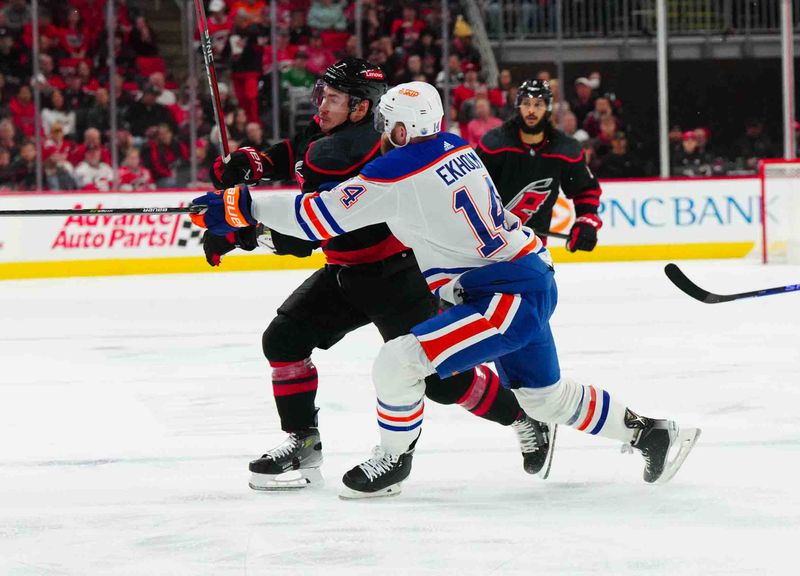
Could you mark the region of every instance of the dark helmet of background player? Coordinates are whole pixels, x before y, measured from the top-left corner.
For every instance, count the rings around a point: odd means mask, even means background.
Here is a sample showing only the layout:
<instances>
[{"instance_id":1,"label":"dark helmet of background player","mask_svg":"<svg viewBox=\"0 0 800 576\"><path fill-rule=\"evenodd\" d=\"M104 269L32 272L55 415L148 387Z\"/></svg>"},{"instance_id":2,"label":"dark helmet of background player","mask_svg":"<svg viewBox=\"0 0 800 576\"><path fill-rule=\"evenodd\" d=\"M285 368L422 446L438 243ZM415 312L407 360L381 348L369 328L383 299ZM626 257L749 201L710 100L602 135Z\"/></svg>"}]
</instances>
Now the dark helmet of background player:
<instances>
[{"instance_id":1,"label":"dark helmet of background player","mask_svg":"<svg viewBox=\"0 0 800 576\"><path fill-rule=\"evenodd\" d=\"M550 116L553 106L553 97L552 90L548 81L536 79L530 79L523 82L519 87L515 103L515 107L519 110L522 103L526 98L535 99L539 98L543 100L546 106L546 112L543 118L534 126L528 126L524 120L520 111L515 117L516 122L522 131L531 134L537 134L542 132L549 123Z\"/></svg>"},{"instance_id":2,"label":"dark helmet of background player","mask_svg":"<svg viewBox=\"0 0 800 576\"><path fill-rule=\"evenodd\" d=\"M370 111L376 107L381 97L388 89L385 75L380 68L363 59L351 57L347 57L327 68L322 78L317 81L312 94L312 101L318 108L322 101L323 90L326 85L349 95L349 109L351 113L355 110L359 103L365 100L371 102Z\"/></svg>"}]
</instances>

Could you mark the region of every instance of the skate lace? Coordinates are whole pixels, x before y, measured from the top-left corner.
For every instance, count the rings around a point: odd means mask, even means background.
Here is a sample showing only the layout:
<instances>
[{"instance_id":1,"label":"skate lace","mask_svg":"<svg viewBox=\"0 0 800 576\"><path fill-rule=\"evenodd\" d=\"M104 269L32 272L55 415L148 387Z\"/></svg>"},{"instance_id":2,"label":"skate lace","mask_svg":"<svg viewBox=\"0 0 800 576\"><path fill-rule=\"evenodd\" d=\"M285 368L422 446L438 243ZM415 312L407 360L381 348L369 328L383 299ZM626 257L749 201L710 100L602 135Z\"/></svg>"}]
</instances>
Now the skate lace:
<instances>
[{"instance_id":1,"label":"skate lace","mask_svg":"<svg viewBox=\"0 0 800 576\"><path fill-rule=\"evenodd\" d=\"M372 452L372 457L358 466L362 470L370 481L375 479L385 473L390 471L397 462L399 458L386 453L380 446L376 446Z\"/></svg>"},{"instance_id":2,"label":"skate lace","mask_svg":"<svg viewBox=\"0 0 800 576\"><path fill-rule=\"evenodd\" d=\"M538 435L533 424L528 419L524 419L513 422L511 425L517 434L520 446L521 452L526 453L535 452L539 450L540 446Z\"/></svg>"},{"instance_id":3,"label":"skate lace","mask_svg":"<svg viewBox=\"0 0 800 576\"><path fill-rule=\"evenodd\" d=\"M288 438L280 445L267 452L263 457L268 457L274 460L282 458L292 453L297 448L299 441L299 437L295 434L290 434Z\"/></svg>"}]
</instances>

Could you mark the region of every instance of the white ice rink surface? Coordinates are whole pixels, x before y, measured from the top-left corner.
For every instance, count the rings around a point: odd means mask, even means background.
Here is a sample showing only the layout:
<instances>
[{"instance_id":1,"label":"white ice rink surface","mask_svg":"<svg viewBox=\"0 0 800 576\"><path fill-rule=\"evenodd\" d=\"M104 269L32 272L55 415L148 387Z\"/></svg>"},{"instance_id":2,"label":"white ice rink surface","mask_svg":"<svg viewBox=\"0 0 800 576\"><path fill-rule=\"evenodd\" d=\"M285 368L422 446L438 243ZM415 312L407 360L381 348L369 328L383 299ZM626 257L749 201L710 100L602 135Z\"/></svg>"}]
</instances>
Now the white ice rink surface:
<instances>
[{"instance_id":1,"label":"white ice rink surface","mask_svg":"<svg viewBox=\"0 0 800 576\"><path fill-rule=\"evenodd\" d=\"M620 445L563 428L548 481L525 475L512 430L475 418L459 408L427 404L424 431L414 459L414 470L400 497L346 503L337 498L342 473L365 458L378 438L369 368L380 342L372 327L356 331L331 351L314 354L321 378L318 401L325 458L323 487L298 493L258 493L248 489L247 461L282 439L259 338L281 300L307 275L306 271L0 282L0 574L5 575L463 575L796 575L800 511L800 293L704 306L677 291L662 274L663 263L559 266L560 303L553 324L565 374L605 388L639 412L704 428L698 445L671 484L653 487L641 481L642 458L619 453ZM703 287L723 292L800 282L800 267L764 267L744 262L686 262L681 267Z\"/></svg>"}]
</instances>

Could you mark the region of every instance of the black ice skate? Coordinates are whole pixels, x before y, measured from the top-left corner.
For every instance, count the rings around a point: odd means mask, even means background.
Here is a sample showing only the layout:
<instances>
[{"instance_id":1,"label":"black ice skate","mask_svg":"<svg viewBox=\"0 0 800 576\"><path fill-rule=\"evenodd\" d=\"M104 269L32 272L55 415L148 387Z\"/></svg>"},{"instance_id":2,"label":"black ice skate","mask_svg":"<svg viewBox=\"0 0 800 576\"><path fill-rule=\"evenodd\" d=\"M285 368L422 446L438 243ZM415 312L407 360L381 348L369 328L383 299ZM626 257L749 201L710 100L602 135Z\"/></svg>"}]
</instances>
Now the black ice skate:
<instances>
[{"instance_id":1,"label":"black ice skate","mask_svg":"<svg viewBox=\"0 0 800 576\"><path fill-rule=\"evenodd\" d=\"M312 484L320 483L322 479L319 469L323 461L321 449L322 449L319 432L316 428L310 428L306 430L290 433L285 441L249 464L251 475L249 484L252 489L269 491L274 490L288 490L304 488Z\"/></svg>"},{"instance_id":2,"label":"black ice skate","mask_svg":"<svg viewBox=\"0 0 800 576\"><path fill-rule=\"evenodd\" d=\"M523 458L523 469L530 474L538 474L543 480L548 477L551 466L557 430L557 425L547 425L524 415L511 424L518 437Z\"/></svg>"},{"instance_id":3,"label":"black ice skate","mask_svg":"<svg viewBox=\"0 0 800 576\"><path fill-rule=\"evenodd\" d=\"M625 421L627 427L638 429L630 445L641 452L645 461L645 467L642 479L649 483L666 483L674 476L683 463L699 437L701 430L697 428L690 428L680 429L674 421L661 419L652 419L639 416L626 408Z\"/></svg>"},{"instance_id":4,"label":"black ice skate","mask_svg":"<svg viewBox=\"0 0 800 576\"><path fill-rule=\"evenodd\" d=\"M340 499L356 499L398 495L401 491L401 482L409 476L412 463L413 449L401 455L397 456L386 453L380 446L376 446L373 450L371 458L348 471L343 477L344 487L340 493Z\"/></svg>"}]
</instances>

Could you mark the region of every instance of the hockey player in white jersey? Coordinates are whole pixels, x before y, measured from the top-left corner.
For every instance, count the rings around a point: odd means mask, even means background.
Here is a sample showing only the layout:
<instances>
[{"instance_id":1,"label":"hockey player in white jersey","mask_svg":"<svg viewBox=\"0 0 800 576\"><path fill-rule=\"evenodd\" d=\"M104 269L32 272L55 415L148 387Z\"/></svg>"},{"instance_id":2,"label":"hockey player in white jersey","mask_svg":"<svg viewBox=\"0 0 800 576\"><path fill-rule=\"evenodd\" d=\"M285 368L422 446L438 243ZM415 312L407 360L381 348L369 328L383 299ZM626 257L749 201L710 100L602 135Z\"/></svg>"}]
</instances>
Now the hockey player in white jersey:
<instances>
[{"instance_id":1,"label":"hockey player in white jersey","mask_svg":"<svg viewBox=\"0 0 800 576\"><path fill-rule=\"evenodd\" d=\"M549 321L558 300L551 256L536 235L503 207L483 163L462 138L441 131L443 111L438 91L428 83L412 82L390 89L381 99L375 119L393 150L366 165L359 175L315 196L273 193L252 199L246 186L211 192L193 202L208 207L195 221L219 235L258 222L281 232L320 241L370 224L385 222L400 241L413 249L430 289L453 306L443 313L412 328L412 333L384 343L373 366L381 442L369 459L344 474L343 498L360 498L396 494L411 471L412 456L423 422L425 377L437 372L442 378L488 361L495 361L502 384L514 390L523 409L537 420L566 425L587 433L624 442L642 453L645 461L644 478L646 482L665 482L675 474L699 436L699 429L679 429L674 421L639 416L598 386L579 384L561 375Z\"/></svg>"}]
</instances>

